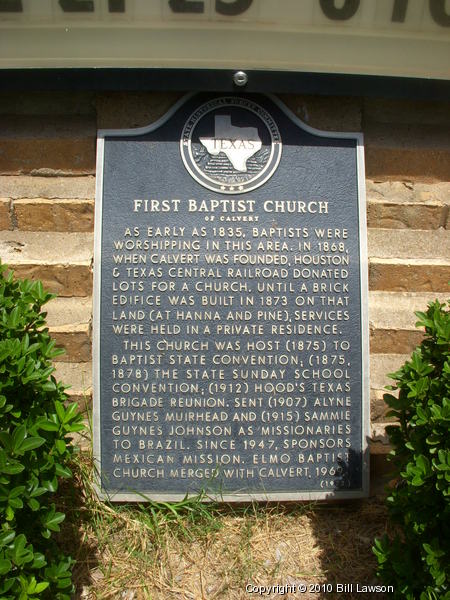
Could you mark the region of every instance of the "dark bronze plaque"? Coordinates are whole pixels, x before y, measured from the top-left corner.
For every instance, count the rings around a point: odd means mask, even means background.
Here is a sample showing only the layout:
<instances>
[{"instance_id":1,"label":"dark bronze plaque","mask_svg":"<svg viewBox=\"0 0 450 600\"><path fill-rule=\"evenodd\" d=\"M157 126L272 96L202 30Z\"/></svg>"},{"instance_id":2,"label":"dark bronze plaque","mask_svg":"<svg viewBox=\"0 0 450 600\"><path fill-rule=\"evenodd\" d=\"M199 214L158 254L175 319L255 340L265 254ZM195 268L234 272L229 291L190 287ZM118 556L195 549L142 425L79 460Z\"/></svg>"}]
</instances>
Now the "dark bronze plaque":
<instances>
[{"instance_id":1,"label":"dark bronze plaque","mask_svg":"<svg viewBox=\"0 0 450 600\"><path fill-rule=\"evenodd\" d=\"M178 499L201 490L222 500L348 498L367 495L368 376L367 265L362 136L358 134L326 133L305 126L276 99L263 96L203 96L183 98L163 119L143 129L100 132L98 140L98 182L96 208L94 335L94 399L95 455L98 462L100 494L113 500Z\"/></svg>"}]
</instances>

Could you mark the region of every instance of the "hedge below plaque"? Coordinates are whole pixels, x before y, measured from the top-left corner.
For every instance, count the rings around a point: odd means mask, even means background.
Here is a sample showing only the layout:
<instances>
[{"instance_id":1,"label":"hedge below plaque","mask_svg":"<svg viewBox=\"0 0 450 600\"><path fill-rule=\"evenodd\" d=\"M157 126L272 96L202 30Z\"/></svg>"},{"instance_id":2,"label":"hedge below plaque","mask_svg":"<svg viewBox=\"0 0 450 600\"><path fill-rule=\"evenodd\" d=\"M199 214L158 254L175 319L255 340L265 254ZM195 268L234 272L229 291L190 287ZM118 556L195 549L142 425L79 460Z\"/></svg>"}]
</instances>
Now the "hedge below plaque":
<instances>
[{"instance_id":1,"label":"hedge below plaque","mask_svg":"<svg viewBox=\"0 0 450 600\"><path fill-rule=\"evenodd\" d=\"M73 560L61 552L54 540L54 533L59 531L65 515L57 511L51 497L58 490L58 478L69 478L73 475L67 465L74 450L68 434L84 429L75 403L67 405L67 397L62 383L56 381L51 362L62 351L56 350L45 323L46 314L40 308L54 296L44 291L42 283L16 280L6 266L0 264L0 597L4 599L51 598L57 600L69 600L73 589L71 573Z\"/></svg>"},{"instance_id":2,"label":"hedge below plaque","mask_svg":"<svg viewBox=\"0 0 450 600\"><path fill-rule=\"evenodd\" d=\"M387 429L393 449L390 458L396 470L397 482L387 499L390 518L396 533L375 541L374 551L378 560L378 573L384 583L394 585L394 598L428 600L450 600L450 315L448 306L437 301L429 305L427 312L417 312L418 321L417 326L425 328L426 337L400 370L390 376L396 383L390 389L399 391L398 398L391 394L385 394L384 399L392 410L388 414L397 418L399 424Z\"/></svg>"}]
</instances>

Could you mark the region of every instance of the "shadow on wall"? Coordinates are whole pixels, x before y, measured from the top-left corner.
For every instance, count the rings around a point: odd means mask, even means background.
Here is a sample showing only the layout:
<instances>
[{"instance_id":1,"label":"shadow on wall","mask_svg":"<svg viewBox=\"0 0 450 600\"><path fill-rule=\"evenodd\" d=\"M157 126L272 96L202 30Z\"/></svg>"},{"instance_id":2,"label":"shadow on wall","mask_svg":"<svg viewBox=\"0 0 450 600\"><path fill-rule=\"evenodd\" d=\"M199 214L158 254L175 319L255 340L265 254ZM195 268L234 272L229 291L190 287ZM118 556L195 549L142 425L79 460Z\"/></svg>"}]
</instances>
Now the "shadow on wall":
<instances>
[{"instance_id":1,"label":"shadow on wall","mask_svg":"<svg viewBox=\"0 0 450 600\"><path fill-rule=\"evenodd\" d=\"M86 459L80 456L76 463L70 465L74 476L70 481L62 480L58 493L59 507L66 515L66 519L62 524L58 542L64 550L66 555L71 556L75 561L72 580L76 587L72 600L90 600L94 597L87 590L94 582L96 569L99 565L98 553L101 548L102 540L98 538L95 528L95 523L88 506L93 502L87 496L89 492L89 486L86 486L87 467L84 463Z\"/></svg>"},{"instance_id":2,"label":"shadow on wall","mask_svg":"<svg viewBox=\"0 0 450 600\"><path fill-rule=\"evenodd\" d=\"M369 498L333 501L331 498L325 502L316 505L311 517L313 534L317 545L320 549L318 557L320 563L318 567L323 575L315 587L315 595L310 598L321 598L329 600L336 598L354 599L369 598L377 599L388 598L388 594L376 591L376 587L381 585L375 575L377 562L372 550L373 540L385 531L387 514L383 493L378 495L372 494ZM363 480L363 463L369 464L369 450L367 446L365 460L362 460L362 451L349 450L347 461L337 458L338 468L334 481L334 490L340 491L361 489Z\"/></svg>"},{"instance_id":3,"label":"shadow on wall","mask_svg":"<svg viewBox=\"0 0 450 600\"><path fill-rule=\"evenodd\" d=\"M343 501L339 503L318 506L311 517L313 534L315 538L315 543L320 550L318 557L320 562L317 566L323 575L316 585L316 595L310 597L330 600L336 598L348 600L366 598L376 599L386 598L390 596L372 591L366 594L362 592L363 586L373 586L380 585L375 576L376 560L371 550L374 538L382 534L386 526L386 511L383 500L379 495L368 499Z\"/></svg>"},{"instance_id":4,"label":"shadow on wall","mask_svg":"<svg viewBox=\"0 0 450 600\"><path fill-rule=\"evenodd\" d=\"M376 560L371 550L374 538L383 534L386 528L386 512L383 494L356 500L328 500L315 503L290 502L285 504L265 503L234 505L216 504L205 510L191 507L197 516L191 522L184 513L181 522L168 511L164 519L171 518L175 527L162 527L163 538L150 534L144 508L134 506L135 512L129 516L106 505L100 509L89 496L89 486L81 466L75 470L73 484L62 485L60 500L67 518L61 537L67 552L77 560L73 579L77 587L74 600L91 600L103 598L130 598L134 600L214 600L250 600L257 597L286 600L383 599L390 595L361 592L362 587L379 585L375 578ZM348 461L339 465L342 471L335 478L336 489L358 487L361 481L360 456L358 452L350 452ZM269 586L306 585L306 593L270 593L263 596L245 591L247 584ZM146 536L148 543L144 552L140 547ZM135 554L123 552L128 546Z\"/></svg>"},{"instance_id":5,"label":"shadow on wall","mask_svg":"<svg viewBox=\"0 0 450 600\"><path fill-rule=\"evenodd\" d=\"M356 451L351 448L349 450L347 462L340 458L337 459L338 469L338 473L334 481L334 486L336 491L355 490L362 488L363 475L362 470L362 451Z\"/></svg>"}]
</instances>

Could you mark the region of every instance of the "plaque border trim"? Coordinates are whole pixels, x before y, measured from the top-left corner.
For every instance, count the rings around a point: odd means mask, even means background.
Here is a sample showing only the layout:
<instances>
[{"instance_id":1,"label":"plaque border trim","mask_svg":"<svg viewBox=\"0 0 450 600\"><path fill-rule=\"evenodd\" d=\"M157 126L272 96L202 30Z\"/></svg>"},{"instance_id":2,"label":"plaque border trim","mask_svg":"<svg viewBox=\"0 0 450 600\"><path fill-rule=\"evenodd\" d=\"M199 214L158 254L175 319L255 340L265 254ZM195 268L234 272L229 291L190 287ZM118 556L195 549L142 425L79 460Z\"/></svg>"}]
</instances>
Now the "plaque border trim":
<instances>
[{"instance_id":1,"label":"plaque border trim","mask_svg":"<svg viewBox=\"0 0 450 600\"><path fill-rule=\"evenodd\" d=\"M205 495L203 501L234 502L269 501L302 501L356 499L368 497L370 476L369 463L370 413L369 347L368 290L368 260L367 237L364 143L364 135L360 132L343 132L325 131L314 128L301 121L282 101L273 94L261 94L272 101L294 124L314 136L338 139L352 139L356 141L356 173L358 201L360 281L362 382L361 415L362 483L361 489L348 491L324 491L233 493ZM93 403L93 428L94 489L100 499L117 502L144 502L148 500L159 502L176 502L187 498L185 493L160 493L118 492L114 493L103 491L101 485L101 426L100 387L100 326L101 304L101 251L102 235L104 146L105 138L111 136L117 137L138 136L155 131L164 124L186 103L200 93L191 92L178 99L166 113L154 122L146 126L126 129L98 129L97 136L94 246L93 300L93 354L92 359ZM195 497L199 493L192 493L187 496Z\"/></svg>"}]
</instances>

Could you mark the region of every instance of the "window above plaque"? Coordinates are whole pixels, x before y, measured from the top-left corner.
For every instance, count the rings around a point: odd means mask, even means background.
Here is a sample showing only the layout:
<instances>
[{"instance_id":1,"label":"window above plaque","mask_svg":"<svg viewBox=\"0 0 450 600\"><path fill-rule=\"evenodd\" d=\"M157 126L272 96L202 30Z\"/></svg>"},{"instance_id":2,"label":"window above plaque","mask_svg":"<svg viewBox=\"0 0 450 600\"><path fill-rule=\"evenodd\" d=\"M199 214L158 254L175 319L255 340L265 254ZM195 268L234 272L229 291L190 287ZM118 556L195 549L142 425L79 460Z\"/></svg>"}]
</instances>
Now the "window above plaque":
<instances>
[{"instance_id":1,"label":"window above plaque","mask_svg":"<svg viewBox=\"0 0 450 600\"><path fill-rule=\"evenodd\" d=\"M449 79L450 31L450 2L445 0L287 0L137 0L0 0L0 69L35 68L130 68L255 69L302 72L373 75L418 78Z\"/></svg>"}]
</instances>

